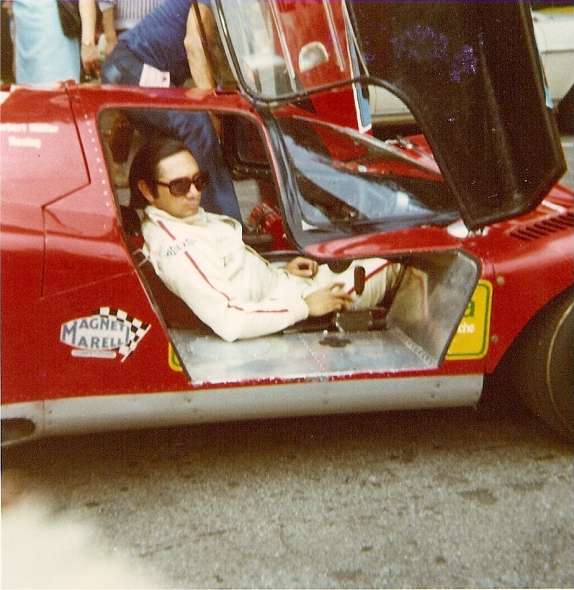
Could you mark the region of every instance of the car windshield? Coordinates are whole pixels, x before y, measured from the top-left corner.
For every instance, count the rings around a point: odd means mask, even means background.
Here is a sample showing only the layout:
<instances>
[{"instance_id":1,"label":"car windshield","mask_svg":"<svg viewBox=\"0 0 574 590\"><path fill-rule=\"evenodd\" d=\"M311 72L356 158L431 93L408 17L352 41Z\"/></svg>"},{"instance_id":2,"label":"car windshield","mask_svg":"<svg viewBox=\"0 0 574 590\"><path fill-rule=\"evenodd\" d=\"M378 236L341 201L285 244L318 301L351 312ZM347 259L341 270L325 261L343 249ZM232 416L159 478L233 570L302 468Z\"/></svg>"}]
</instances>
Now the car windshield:
<instances>
[{"instance_id":1,"label":"car windshield","mask_svg":"<svg viewBox=\"0 0 574 590\"><path fill-rule=\"evenodd\" d=\"M344 3L325 0L317 2L302 2L291 0L272 2L265 0L218 0L232 51L239 67L239 73L250 92L266 98L276 98L319 86L343 81L353 77L348 32L348 18Z\"/></svg>"},{"instance_id":2,"label":"car windshield","mask_svg":"<svg viewBox=\"0 0 574 590\"><path fill-rule=\"evenodd\" d=\"M426 223L439 223L451 220L459 215L454 198L439 173L402 156L398 150L379 140L345 129L299 117L276 118L281 130L297 187L297 198L304 229L310 230L344 226L351 227L376 224L391 228Z\"/></svg>"}]
</instances>

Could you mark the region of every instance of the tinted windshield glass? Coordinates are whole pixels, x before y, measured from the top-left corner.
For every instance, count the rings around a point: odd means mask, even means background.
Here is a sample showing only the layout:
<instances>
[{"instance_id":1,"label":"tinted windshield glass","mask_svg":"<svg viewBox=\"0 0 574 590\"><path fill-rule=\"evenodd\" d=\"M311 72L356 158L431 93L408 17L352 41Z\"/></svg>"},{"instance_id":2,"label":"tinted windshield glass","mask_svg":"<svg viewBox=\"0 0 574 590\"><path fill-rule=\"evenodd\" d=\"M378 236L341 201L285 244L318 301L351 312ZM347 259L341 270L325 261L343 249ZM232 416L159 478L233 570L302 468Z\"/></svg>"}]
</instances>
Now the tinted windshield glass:
<instances>
[{"instance_id":1,"label":"tinted windshield glass","mask_svg":"<svg viewBox=\"0 0 574 590\"><path fill-rule=\"evenodd\" d=\"M352 227L375 223L394 227L441 221L458 217L455 201L440 175L404 157L395 149L375 139L349 130L296 117L278 119L298 189L298 204L305 229L317 229L344 225Z\"/></svg>"}]
</instances>

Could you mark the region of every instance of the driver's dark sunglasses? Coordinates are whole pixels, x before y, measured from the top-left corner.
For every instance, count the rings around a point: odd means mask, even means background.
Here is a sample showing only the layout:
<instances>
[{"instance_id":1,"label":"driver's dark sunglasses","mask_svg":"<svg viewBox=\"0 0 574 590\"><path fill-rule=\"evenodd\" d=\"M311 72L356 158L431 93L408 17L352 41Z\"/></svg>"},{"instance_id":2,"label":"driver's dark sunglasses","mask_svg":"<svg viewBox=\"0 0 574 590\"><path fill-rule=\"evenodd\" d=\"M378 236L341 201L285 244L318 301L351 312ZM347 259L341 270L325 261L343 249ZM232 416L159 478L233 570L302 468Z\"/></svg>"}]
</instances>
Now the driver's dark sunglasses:
<instances>
[{"instance_id":1,"label":"driver's dark sunglasses","mask_svg":"<svg viewBox=\"0 0 574 590\"><path fill-rule=\"evenodd\" d=\"M209 182L209 175L207 172L199 171L192 177L187 176L174 179L168 183L156 181L156 184L161 186L168 187L172 196L177 197L183 197L188 194L192 183L199 192L200 192L206 187Z\"/></svg>"}]
</instances>

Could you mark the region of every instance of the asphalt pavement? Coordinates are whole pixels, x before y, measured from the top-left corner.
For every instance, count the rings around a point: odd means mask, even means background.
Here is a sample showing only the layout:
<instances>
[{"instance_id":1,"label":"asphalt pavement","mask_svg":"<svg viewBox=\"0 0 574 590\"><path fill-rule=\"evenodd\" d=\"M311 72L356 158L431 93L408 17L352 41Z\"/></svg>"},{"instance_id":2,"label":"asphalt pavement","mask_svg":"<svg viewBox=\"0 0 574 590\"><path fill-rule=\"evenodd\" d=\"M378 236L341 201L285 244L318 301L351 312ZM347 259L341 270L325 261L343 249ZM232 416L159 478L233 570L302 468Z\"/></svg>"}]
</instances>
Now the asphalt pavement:
<instances>
[{"instance_id":1,"label":"asphalt pavement","mask_svg":"<svg viewBox=\"0 0 574 590\"><path fill-rule=\"evenodd\" d=\"M90 551L124 557L132 569L142 570L164 587L189 588L455 588L570 588L574 586L574 451L518 406L489 404L479 408L263 421L91 436L47 441L13 450L4 461L21 472L28 490L49 505L57 526L59 519L89 523L98 542L90 543Z\"/></svg>"}]
</instances>

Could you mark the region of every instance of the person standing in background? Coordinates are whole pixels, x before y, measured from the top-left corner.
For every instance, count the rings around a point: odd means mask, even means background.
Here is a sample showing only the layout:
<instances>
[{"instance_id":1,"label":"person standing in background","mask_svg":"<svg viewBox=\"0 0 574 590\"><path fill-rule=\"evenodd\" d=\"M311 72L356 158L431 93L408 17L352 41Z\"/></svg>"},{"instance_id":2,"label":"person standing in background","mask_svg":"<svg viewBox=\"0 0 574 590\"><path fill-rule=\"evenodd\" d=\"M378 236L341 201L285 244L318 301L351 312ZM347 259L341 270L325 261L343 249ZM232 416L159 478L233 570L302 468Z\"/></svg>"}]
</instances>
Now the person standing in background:
<instances>
[{"instance_id":1,"label":"person standing in background","mask_svg":"<svg viewBox=\"0 0 574 590\"><path fill-rule=\"evenodd\" d=\"M72 79L79 82L80 78L80 48L79 39L68 38L63 33L56 0L12 0L11 4L14 24L15 79L17 84L48 84L64 80Z\"/></svg>"},{"instance_id":2,"label":"person standing in background","mask_svg":"<svg viewBox=\"0 0 574 590\"><path fill-rule=\"evenodd\" d=\"M136 25L149 13L159 6L163 0L99 0L98 4L102 14L102 24L105 41L105 48L106 56L109 55L117 44L118 36L125 31L131 29Z\"/></svg>"},{"instance_id":3,"label":"person standing in background","mask_svg":"<svg viewBox=\"0 0 574 590\"><path fill-rule=\"evenodd\" d=\"M62 25L61 17L56 0L4 0L3 9L10 9L13 17L14 47L15 58L14 63L16 84L47 84L71 79L80 82L82 64L87 76L97 76L99 72L99 56L96 44L96 8L94 0L69 0L77 2L81 21L81 35L70 36L65 34Z\"/></svg>"},{"instance_id":4,"label":"person standing in background","mask_svg":"<svg viewBox=\"0 0 574 590\"><path fill-rule=\"evenodd\" d=\"M133 86L152 87L183 86L190 77L197 88L211 90L216 86L215 75L203 46L201 27L205 32L208 44L214 43L218 33L208 0L165 0L130 30L121 35L116 46L102 66L102 83ZM212 120L209 113L204 111L141 110L130 114L133 123L145 133L151 128L182 140L198 160L200 167L209 174L210 182L204 193L204 208L211 212L224 214L240 221L241 215L230 172L226 166L216 132L217 119Z\"/></svg>"}]
</instances>

